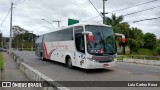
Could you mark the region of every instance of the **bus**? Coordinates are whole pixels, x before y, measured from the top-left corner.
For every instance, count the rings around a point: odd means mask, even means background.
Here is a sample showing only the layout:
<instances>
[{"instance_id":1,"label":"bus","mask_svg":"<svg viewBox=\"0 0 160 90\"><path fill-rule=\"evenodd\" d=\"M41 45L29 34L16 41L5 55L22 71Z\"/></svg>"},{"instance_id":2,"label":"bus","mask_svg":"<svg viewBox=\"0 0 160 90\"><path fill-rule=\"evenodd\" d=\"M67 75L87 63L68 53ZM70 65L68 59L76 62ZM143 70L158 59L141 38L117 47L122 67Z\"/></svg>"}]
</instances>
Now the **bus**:
<instances>
[{"instance_id":1,"label":"bus","mask_svg":"<svg viewBox=\"0 0 160 90\"><path fill-rule=\"evenodd\" d=\"M125 36L122 34L115 34L113 30L112 31L112 27L107 25L95 23L80 23L82 24L77 24L70 26L64 28L58 29L55 31L51 32L41 35L37 36L37 38L35 42L36 47L35 54L43 60L51 60L59 62L66 64L69 68L72 68L74 66L86 69L93 69L102 68L106 68L114 66L117 59L117 50L115 38L117 36L115 35L122 36L122 41L124 44L125 40Z\"/></svg>"}]
</instances>

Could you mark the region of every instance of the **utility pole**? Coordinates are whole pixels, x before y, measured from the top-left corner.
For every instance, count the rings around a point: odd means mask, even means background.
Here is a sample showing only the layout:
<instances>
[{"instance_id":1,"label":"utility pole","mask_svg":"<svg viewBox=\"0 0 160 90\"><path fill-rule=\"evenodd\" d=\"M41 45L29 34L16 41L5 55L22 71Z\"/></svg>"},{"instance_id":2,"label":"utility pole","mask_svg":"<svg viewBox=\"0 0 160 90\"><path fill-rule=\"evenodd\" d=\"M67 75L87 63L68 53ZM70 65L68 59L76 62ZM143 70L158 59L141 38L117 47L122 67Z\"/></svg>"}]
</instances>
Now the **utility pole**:
<instances>
[{"instance_id":1,"label":"utility pole","mask_svg":"<svg viewBox=\"0 0 160 90\"><path fill-rule=\"evenodd\" d=\"M102 11L103 19L103 25L105 22L105 14L109 14L105 12L105 4L107 0L103 0L103 13Z\"/></svg>"},{"instance_id":2,"label":"utility pole","mask_svg":"<svg viewBox=\"0 0 160 90\"><path fill-rule=\"evenodd\" d=\"M54 20L53 22L57 22L58 23L58 27L60 27L60 22L62 22L58 20Z\"/></svg>"},{"instance_id":3,"label":"utility pole","mask_svg":"<svg viewBox=\"0 0 160 90\"><path fill-rule=\"evenodd\" d=\"M2 48L4 48L3 45L3 32L2 34L2 38L1 45L2 43Z\"/></svg>"},{"instance_id":4,"label":"utility pole","mask_svg":"<svg viewBox=\"0 0 160 90\"><path fill-rule=\"evenodd\" d=\"M9 45L9 54L11 54L12 44L12 14L13 6L13 2L11 2L11 11L10 24L10 32Z\"/></svg>"}]
</instances>

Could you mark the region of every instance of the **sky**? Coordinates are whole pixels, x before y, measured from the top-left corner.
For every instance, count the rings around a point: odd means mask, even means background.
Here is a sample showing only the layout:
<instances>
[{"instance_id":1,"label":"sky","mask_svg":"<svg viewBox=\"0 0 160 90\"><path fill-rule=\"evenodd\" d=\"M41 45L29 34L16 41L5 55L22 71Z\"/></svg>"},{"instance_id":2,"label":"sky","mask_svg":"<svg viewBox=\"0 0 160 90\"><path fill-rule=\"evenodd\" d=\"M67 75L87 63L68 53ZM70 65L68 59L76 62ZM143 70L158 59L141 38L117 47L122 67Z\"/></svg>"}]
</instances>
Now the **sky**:
<instances>
[{"instance_id":1,"label":"sky","mask_svg":"<svg viewBox=\"0 0 160 90\"><path fill-rule=\"evenodd\" d=\"M86 22L91 22L102 23L102 19L97 12L89 2L89 0L0 0L0 32L2 32L4 37L9 37L10 27L10 13L2 25L2 23L8 12L10 8L12 2L14 3L13 14L13 26L17 25L27 30L32 31L36 34L38 35L53 31L57 28L58 28L58 23L54 22L51 21L55 20L59 20L61 21L60 26L63 27L67 27L68 23L67 23L68 18L76 19L82 22L87 21L85 20L92 19ZM145 19L160 17L160 7L157 8L138 13L126 16L124 16L124 22L128 22L129 23L131 27L136 27L140 29L145 33L149 32L154 34L158 37L156 38L160 38L160 19L146 21L134 23L132 22L135 21ZM134 7L127 9L118 11L113 13L117 15L117 16L129 14L135 12L154 7L160 6L160 0L108 0L105 4L106 8L106 12L110 12L116 10L122 9L124 8L133 6L147 2L154 1L151 3L146 4L139 6ZM98 10L100 12L102 12L103 5L102 0L91 0L92 2ZM112 13L109 13L105 15L108 17L111 17ZM96 16L98 16L97 18L91 19L92 18ZM49 22L47 22L41 19L44 19L48 21Z\"/></svg>"}]
</instances>

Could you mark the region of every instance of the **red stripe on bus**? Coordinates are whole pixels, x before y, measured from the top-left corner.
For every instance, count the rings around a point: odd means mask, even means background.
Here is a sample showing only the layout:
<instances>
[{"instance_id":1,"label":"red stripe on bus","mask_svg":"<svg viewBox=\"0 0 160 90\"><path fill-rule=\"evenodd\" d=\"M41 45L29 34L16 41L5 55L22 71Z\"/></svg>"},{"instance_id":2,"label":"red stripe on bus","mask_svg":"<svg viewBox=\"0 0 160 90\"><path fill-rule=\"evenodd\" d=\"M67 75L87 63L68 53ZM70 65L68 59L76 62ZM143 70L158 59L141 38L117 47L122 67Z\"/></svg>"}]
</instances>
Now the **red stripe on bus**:
<instances>
[{"instance_id":1,"label":"red stripe on bus","mask_svg":"<svg viewBox=\"0 0 160 90\"><path fill-rule=\"evenodd\" d=\"M49 57L48 53L45 42L44 44L44 48L46 57L46 59L50 59L47 57Z\"/></svg>"},{"instance_id":2,"label":"red stripe on bus","mask_svg":"<svg viewBox=\"0 0 160 90\"><path fill-rule=\"evenodd\" d=\"M49 53L49 60L53 52L54 51L57 49L54 49L50 51L52 52Z\"/></svg>"}]
</instances>

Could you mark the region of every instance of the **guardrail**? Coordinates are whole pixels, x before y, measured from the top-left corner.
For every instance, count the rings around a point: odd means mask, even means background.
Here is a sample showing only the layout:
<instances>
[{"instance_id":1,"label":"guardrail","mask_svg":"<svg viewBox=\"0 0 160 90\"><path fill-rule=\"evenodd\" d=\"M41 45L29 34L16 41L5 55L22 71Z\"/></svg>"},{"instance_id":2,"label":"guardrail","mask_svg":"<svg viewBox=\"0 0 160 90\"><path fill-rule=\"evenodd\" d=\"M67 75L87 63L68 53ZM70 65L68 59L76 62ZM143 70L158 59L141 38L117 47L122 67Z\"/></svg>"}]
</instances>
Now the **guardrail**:
<instances>
[{"instance_id":1,"label":"guardrail","mask_svg":"<svg viewBox=\"0 0 160 90\"><path fill-rule=\"evenodd\" d=\"M50 78L44 75L38 71L34 69L28 65L23 62L24 60L25 59L21 57L12 52L11 55L14 60L17 64L20 70L25 73L28 77L29 78L34 81L42 81L43 85L44 86L46 86L39 89L43 90L70 90L68 88L64 87L61 85L55 82Z\"/></svg>"},{"instance_id":2,"label":"guardrail","mask_svg":"<svg viewBox=\"0 0 160 90\"><path fill-rule=\"evenodd\" d=\"M150 56L136 55L132 55L125 57L127 56L124 57L123 55L119 55L118 58L119 60L117 61L120 61L132 63L146 64L151 65L156 65L160 66L160 57L158 56Z\"/></svg>"}]
</instances>

